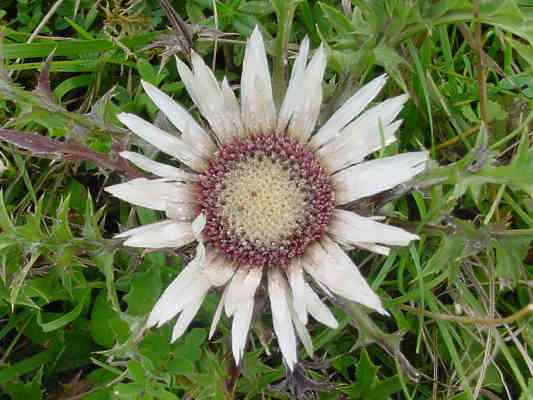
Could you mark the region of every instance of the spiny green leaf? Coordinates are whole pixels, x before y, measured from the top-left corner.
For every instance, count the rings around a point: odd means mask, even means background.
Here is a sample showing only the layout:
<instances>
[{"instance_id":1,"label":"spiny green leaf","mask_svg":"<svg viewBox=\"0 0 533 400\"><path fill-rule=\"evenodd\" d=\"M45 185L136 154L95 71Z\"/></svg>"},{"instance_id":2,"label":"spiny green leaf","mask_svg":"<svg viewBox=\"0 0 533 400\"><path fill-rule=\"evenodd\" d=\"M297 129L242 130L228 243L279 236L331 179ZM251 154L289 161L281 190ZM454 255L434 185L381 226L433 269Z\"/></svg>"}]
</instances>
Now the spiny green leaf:
<instances>
[{"instance_id":1,"label":"spiny green leaf","mask_svg":"<svg viewBox=\"0 0 533 400\"><path fill-rule=\"evenodd\" d=\"M350 20L337 8L328 5L324 3L320 2L320 6L323 13L325 17L334 29L335 29L340 33L351 33L355 30Z\"/></svg>"}]
</instances>

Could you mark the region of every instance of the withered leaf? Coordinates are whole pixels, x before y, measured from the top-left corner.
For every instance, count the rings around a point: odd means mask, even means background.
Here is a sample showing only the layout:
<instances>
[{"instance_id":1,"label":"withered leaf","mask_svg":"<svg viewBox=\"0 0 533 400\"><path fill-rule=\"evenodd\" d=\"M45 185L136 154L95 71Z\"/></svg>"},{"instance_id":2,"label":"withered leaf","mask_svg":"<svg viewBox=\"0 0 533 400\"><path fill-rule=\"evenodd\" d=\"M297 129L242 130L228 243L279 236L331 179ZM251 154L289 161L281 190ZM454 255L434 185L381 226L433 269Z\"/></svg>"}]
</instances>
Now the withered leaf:
<instances>
[{"instance_id":1,"label":"withered leaf","mask_svg":"<svg viewBox=\"0 0 533 400\"><path fill-rule=\"evenodd\" d=\"M121 158L111 159L108 155L96 152L84 145L73 143L67 143L40 135L36 133L5 129L0 128L0 139L28 151L37 156L48 155L55 155L71 161L91 161L103 168L112 170L131 178L143 176L142 174L133 168Z\"/></svg>"}]
</instances>

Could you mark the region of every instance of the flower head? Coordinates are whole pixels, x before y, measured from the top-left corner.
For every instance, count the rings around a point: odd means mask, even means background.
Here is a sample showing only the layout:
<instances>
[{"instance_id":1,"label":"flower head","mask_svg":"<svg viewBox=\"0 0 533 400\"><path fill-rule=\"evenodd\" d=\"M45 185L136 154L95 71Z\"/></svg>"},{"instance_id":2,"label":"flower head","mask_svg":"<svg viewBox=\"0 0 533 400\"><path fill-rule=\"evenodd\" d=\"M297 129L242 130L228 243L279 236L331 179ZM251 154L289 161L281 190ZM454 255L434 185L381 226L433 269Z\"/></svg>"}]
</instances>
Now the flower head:
<instances>
[{"instance_id":1,"label":"flower head","mask_svg":"<svg viewBox=\"0 0 533 400\"><path fill-rule=\"evenodd\" d=\"M295 61L285 98L279 110L274 106L270 75L262 37L257 28L247 43L240 89L240 106L226 78L220 83L198 55L192 53L192 70L177 59L179 74L192 99L209 126L203 127L183 108L154 86L142 82L147 94L180 132L179 136L172 135L132 114L120 114L118 119L136 134L162 151L179 160L187 169L161 164L137 153L123 152L122 156L159 178L140 178L105 188L108 192L132 204L166 212L166 220L120 233L125 245L146 248L178 248L198 241L196 256L166 289L148 317L147 327L162 325L178 315L171 340L179 339L194 318L209 290L215 287L224 287L210 330L212 335L223 311L232 319L232 350L237 363L241 360L253 315L255 293L265 278L271 306L273 325L284 360L291 370L295 364L297 336L310 353L313 347L306 326L309 316L332 328L338 327L335 318L313 287L313 283L327 292L364 305L382 314L386 313L379 298L369 286L345 251L356 247L387 255L390 246L404 246L418 236L347 210L347 204L392 188L409 180L424 169L428 156L426 152L416 152L364 161L368 155L395 141L395 134L402 121L394 121L408 97L403 95L385 101L364 111L386 83L386 76L377 77L358 91L320 127L316 129L322 98L322 81L327 61L324 49L320 46L308 63L309 43L305 38Z\"/></svg>"}]
</instances>

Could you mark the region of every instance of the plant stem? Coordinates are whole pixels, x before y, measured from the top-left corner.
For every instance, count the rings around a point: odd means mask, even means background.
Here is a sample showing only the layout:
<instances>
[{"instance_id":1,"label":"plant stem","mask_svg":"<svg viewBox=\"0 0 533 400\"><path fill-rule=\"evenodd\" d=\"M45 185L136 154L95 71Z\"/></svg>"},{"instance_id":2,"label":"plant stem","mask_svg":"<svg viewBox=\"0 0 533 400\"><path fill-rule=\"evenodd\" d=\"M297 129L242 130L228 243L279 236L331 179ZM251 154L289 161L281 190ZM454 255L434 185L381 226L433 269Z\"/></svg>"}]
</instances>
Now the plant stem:
<instances>
[{"instance_id":1,"label":"plant stem","mask_svg":"<svg viewBox=\"0 0 533 400\"><path fill-rule=\"evenodd\" d=\"M351 302L336 300L335 302L343 308L352 319L351 324L359 331L359 336L357 344L360 346L364 346L370 343L375 343L392 356L395 357L402 372L413 382L418 382L422 374L414 367L410 363L403 353L400 350L400 345L401 337L396 334L389 334L384 332L368 315L362 306Z\"/></svg>"},{"instance_id":2,"label":"plant stem","mask_svg":"<svg viewBox=\"0 0 533 400\"><path fill-rule=\"evenodd\" d=\"M273 69L273 92L275 104L279 108L287 87L288 53L288 43L297 1L273 1L276 10L278 25L278 30L274 46Z\"/></svg>"},{"instance_id":3,"label":"plant stem","mask_svg":"<svg viewBox=\"0 0 533 400\"><path fill-rule=\"evenodd\" d=\"M490 119L488 111L488 99L486 81L486 72L484 62L482 37L480 15L480 7L479 0L474 2L474 16L475 20L474 25L475 30L474 35L475 50L478 52L478 59L476 65L476 72L478 83L478 87L480 99L480 116L486 128L488 133L490 133Z\"/></svg>"},{"instance_id":4,"label":"plant stem","mask_svg":"<svg viewBox=\"0 0 533 400\"><path fill-rule=\"evenodd\" d=\"M490 319L491 318L484 318L465 316L458 316L454 315L430 312L406 305L400 305L399 308L406 311L419 315L423 315L429 318L437 320L451 321L464 324L471 324L494 327L513 323L530 316L533 312L533 304L529 304L520 310L507 317Z\"/></svg>"}]
</instances>

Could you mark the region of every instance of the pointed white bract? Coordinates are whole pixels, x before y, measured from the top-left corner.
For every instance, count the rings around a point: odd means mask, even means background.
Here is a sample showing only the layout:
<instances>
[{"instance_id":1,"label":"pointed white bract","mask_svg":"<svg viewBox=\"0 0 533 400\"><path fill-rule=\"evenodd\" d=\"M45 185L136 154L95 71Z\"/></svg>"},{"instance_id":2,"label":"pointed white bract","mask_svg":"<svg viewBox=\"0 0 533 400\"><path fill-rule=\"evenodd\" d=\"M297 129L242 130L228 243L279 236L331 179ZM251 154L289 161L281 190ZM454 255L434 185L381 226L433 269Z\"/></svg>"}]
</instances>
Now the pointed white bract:
<instances>
[{"instance_id":1,"label":"pointed white bract","mask_svg":"<svg viewBox=\"0 0 533 400\"><path fill-rule=\"evenodd\" d=\"M290 370L292 370L297 361L296 344L296 339L289 307L290 298L286 281L279 269L275 268L271 268L268 272L268 289L271 307L274 330L278 339L278 343L284 359Z\"/></svg>"},{"instance_id":2,"label":"pointed white bract","mask_svg":"<svg viewBox=\"0 0 533 400\"><path fill-rule=\"evenodd\" d=\"M161 151L176 158L195 171L202 171L207 165L206 160L189 144L178 138L166 132L152 124L133 114L125 113L121 113L116 117L133 132L140 137L154 146Z\"/></svg>"},{"instance_id":3,"label":"pointed white bract","mask_svg":"<svg viewBox=\"0 0 533 400\"><path fill-rule=\"evenodd\" d=\"M313 289L306 283L304 288L305 296L306 308L313 318L319 322L335 330L338 326L338 323L333 315L331 311L322 301Z\"/></svg>"},{"instance_id":4,"label":"pointed white bract","mask_svg":"<svg viewBox=\"0 0 533 400\"><path fill-rule=\"evenodd\" d=\"M229 83L226 77L224 77L221 87L224 104L227 115L233 123L236 128L232 135L239 136L244 136L244 128L242 124L240 106L238 102L234 92Z\"/></svg>"},{"instance_id":5,"label":"pointed white bract","mask_svg":"<svg viewBox=\"0 0 533 400\"><path fill-rule=\"evenodd\" d=\"M248 134L269 133L275 129L276 123L276 112L273 98L270 74L263 39L258 28L256 27L247 43L243 64L243 69L241 79L241 114L244 126Z\"/></svg>"},{"instance_id":6,"label":"pointed white bract","mask_svg":"<svg viewBox=\"0 0 533 400\"><path fill-rule=\"evenodd\" d=\"M291 289L292 295L292 301L295 312L301 322L305 325L307 324L307 315L305 293L305 284L304 277L300 259L295 259L289 266L286 271L287 276L289 284Z\"/></svg>"},{"instance_id":7,"label":"pointed white bract","mask_svg":"<svg viewBox=\"0 0 533 400\"><path fill-rule=\"evenodd\" d=\"M156 230L162 229L165 225L166 226L170 224L174 224L174 221L170 220L165 220L146 225L141 225L141 226L124 231L122 233L115 235L114 239L120 239L125 238L136 235L142 234Z\"/></svg>"},{"instance_id":8,"label":"pointed white bract","mask_svg":"<svg viewBox=\"0 0 533 400\"><path fill-rule=\"evenodd\" d=\"M327 60L326 54L323 45L318 49L307 67L306 66L306 61L309 49L309 39L306 37L300 48L300 51L295 61L287 92L281 107L276 130L279 135L287 129L287 133L303 142L307 142L316 124L318 117L322 100L322 81L326 66Z\"/></svg>"},{"instance_id":9,"label":"pointed white bract","mask_svg":"<svg viewBox=\"0 0 533 400\"><path fill-rule=\"evenodd\" d=\"M182 310L178 304L186 305L192 301L191 297L194 297L194 293L191 293L192 284L198 277L200 271L205 261L205 255L201 251L187 265L183 270L165 290L153 308L146 324L147 328L157 325L161 325L171 319ZM185 297L185 293L189 296L183 301L179 298Z\"/></svg>"},{"instance_id":10,"label":"pointed white bract","mask_svg":"<svg viewBox=\"0 0 533 400\"><path fill-rule=\"evenodd\" d=\"M345 251L358 248L388 256L390 246L404 246L419 237L399 228L338 208L334 210L323 231L317 231L323 236L299 253L289 247L285 248L286 254L304 254L290 259L288 264L277 265L275 252L269 253L270 238L256 259L270 260L268 264L248 265L254 258L236 261L235 246L243 246L245 255L250 249L250 240L231 242L231 253L215 245L219 239L227 245L224 231L213 240L209 235L219 223L209 219L211 206L220 208L219 198L203 198L206 191L224 186L218 183L211 189L211 168L224 176L229 171L217 165L221 153L232 161L240 160L240 150L223 151L237 144L239 149L254 149L256 143L246 136L254 134L254 140L264 139L268 155L270 144L283 147L286 139L270 135L291 135L279 158L292 162L301 156L301 174L323 172L320 178L331 183L331 196L335 198L336 207L395 187L405 183L424 170L428 157L426 152L409 153L367 161L366 157L393 142L402 120L395 120L407 99L405 95L392 98L365 110L375 99L387 81L387 75L380 76L365 85L339 108L322 127L316 130L322 101L322 83L327 61L324 45L317 48L309 62L310 44L306 37L294 62L288 87L278 114L274 104L270 74L265 47L260 31L257 27L246 44L240 88L240 105L226 77L220 83L199 55L192 51L190 67L176 58L179 75L192 100L207 123L199 123L187 111L154 85L142 81L145 92L180 133L173 135L132 114L120 113L118 119L138 136L185 165L184 169L163 164L137 153L125 151L119 155L141 169L160 178L155 179L139 178L107 187L107 192L134 205L165 212L167 219L120 233L116 238L125 240L123 245L146 248L179 248L196 242L196 255L164 291L148 316L146 327L160 326L175 319L171 340L178 340L193 321L209 291L221 290L222 294L211 323L209 335L211 339L224 312L231 319L232 353L237 365L242 361L254 313L256 293L263 282L263 268L265 272L274 329L285 364L292 370L297 362L297 337L311 357L313 353L313 343L306 325L315 320L333 329L339 325L334 315L315 290L330 298L336 295L387 315L380 300ZM324 167L306 169L308 161ZM232 230L228 237L239 234Z\"/></svg>"},{"instance_id":11,"label":"pointed white bract","mask_svg":"<svg viewBox=\"0 0 533 400\"><path fill-rule=\"evenodd\" d=\"M344 243L339 242L340 245L346 246L347 249L351 249L354 247L370 251L381 255L388 256L390 253L390 248L383 246L370 243L366 243L360 242L351 246Z\"/></svg>"},{"instance_id":12,"label":"pointed white bract","mask_svg":"<svg viewBox=\"0 0 533 400\"><path fill-rule=\"evenodd\" d=\"M299 53L295 61L293 66L289 83L279 114L276 131L279 134L285 131L296 108L297 109L301 99L301 88L303 84L309 50L309 38L306 36L300 46Z\"/></svg>"},{"instance_id":13,"label":"pointed white bract","mask_svg":"<svg viewBox=\"0 0 533 400\"><path fill-rule=\"evenodd\" d=\"M166 300L162 305L162 314L158 322L158 327L164 324L186 309L191 306L197 310L196 305L202 302L210 287L208 281L200 275L199 275L192 278L188 286L184 287L182 292L168 294ZM184 324L187 320L185 318Z\"/></svg>"},{"instance_id":14,"label":"pointed white bract","mask_svg":"<svg viewBox=\"0 0 533 400\"><path fill-rule=\"evenodd\" d=\"M225 296L224 307L227 317L233 316L232 329L232 351L237 365L242 358L253 313L255 292L261 281L262 275L262 269L241 267L237 271L230 282Z\"/></svg>"},{"instance_id":15,"label":"pointed white bract","mask_svg":"<svg viewBox=\"0 0 533 400\"><path fill-rule=\"evenodd\" d=\"M262 277L262 269L249 269L245 267L242 267L237 270L230 283L225 303L225 312L228 317L231 317L240 303L245 301L253 297Z\"/></svg>"},{"instance_id":16,"label":"pointed white bract","mask_svg":"<svg viewBox=\"0 0 533 400\"><path fill-rule=\"evenodd\" d=\"M364 86L359 90L336 111L311 139L310 144L311 148L317 148L341 136L341 132L345 126L356 118L379 93L387 81L387 76L385 73Z\"/></svg>"},{"instance_id":17,"label":"pointed white bract","mask_svg":"<svg viewBox=\"0 0 533 400\"><path fill-rule=\"evenodd\" d=\"M364 162L341 171L333 175L332 179L337 188L336 195L336 200L337 204L344 204L388 190L407 182L420 173L425 170L428 159L428 152L411 152Z\"/></svg>"},{"instance_id":18,"label":"pointed white bract","mask_svg":"<svg viewBox=\"0 0 533 400\"><path fill-rule=\"evenodd\" d=\"M332 219L327 229L330 234L337 242L355 246L361 243L378 243L390 246L405 246L414 240L419 240L418 236L412 234L402 229L392 226L380 223L369 218L362 217L353 212L338 209L333 212Z\"/></svg>"},{"instance_id":19,"label":"pointed white bract","mask_svg":"<svg viewBox=\"0 0 533 400\"><path fill-rule=\"evenodd\" d=\"M118 235L117 238L128 238L123 242L124 246L156 249L182 247L196 240L192 231L190 222L186 222L171 220L151 224L146 225L141 228L136 228ZM136 229L143 229L137 232Z\"/></svg>"},{"instance_id":20,"label":"pointed white bract","mask_svg":"<svg viewBox=\"0 0 533 400\"><path fill-rule=\"evenodd\" d=\"M194 220L191 227L194 234L198 241L201 241L201 233L205 227L207 220L204 213L200 213Z\"/></svg>"},{"instance_id":21,"label":"pointed white bract","mask_svg":"<svg viewBox=\"0 0 533 400\"><path fill-rule=\"evenodd\" d=\"M402 121L393 122L407 100L408 95L402 95L386 101L378 105L367 111L360 117L343 129L341 135L336 139L332 141L319 150L318 153L326 163L330 171L333 172L358 162L362 161L364 157L383 147L388 145L396 140L394 135L400 126Z\"/></svg>"},{"instance_id":22,"label":"pointed white bract","mask_svg":"<svg viewBox=\"0 0 533 400\"><path fill-rule=\"evenodd\" d=\"M178 221L191 221L195 218L196 214L196 204L194 203L183 202L171 200L169 199L166 204L165 212L168 219L172 219Z\"/></svg>"},{"instance_id":23,"label":"pointed white bract","mask_svg":"<svg viewBox=\"0 0 533 400\"><path fill-rule=\"evenodd\" d=\"M369 286L353 262L339 246L326 236L317 244L311 245L307 253L308 255L307 260L304 264L305 271L311 275L315 280L320 282L326 286L334 293L349 300L357 302L377 311L383 314L387 314L383 308L380 299Z\"/></svg>"},{"instance_id":24,"label":"pointed white bract","mask_svg":"<svg viewBox=\"0 0 533 400\"><path fill-rule=\"evenodd\" d=\"M119 154L123 158L130 161L138 167L146 171L163 178L166 178L184 182L196 182L198 179L196 174L186 172L178 168L173 167L169 165L157 162L139 153L124 151Z\"/></svg>"},{"instance_id":25,"label":"pointed white bract","mask_svg":"<svg viewBox=\"0 0 533 400\"><path fill-rule=\"evenodd\" d=\"M186 88L197 107L208 122L211 128L218 138L221 143L225 143L229 141L234 137L240 135L240 121L238 118L227 105L227 93L225 97L217 80L212 72L197 53L192 52L191 57L193 69L192 71L180 60L176 58L177 65L180 76Z\"/></svg>"},{"instance_id":26,"label":"pointed white bract","mask_svg":"<svg viewBox=\"0 0 533 400\"><path fill-rule=\"evenodd\" d=\"M142 81L143 88L151 99L165 115L170 122L181 132L182 137L195 138L191 141L186 141L190 144L201 154L208 157L214 152L216 148L215 144L207 133L185 109L156 87L145 81Z\"/></svg>"},{"instance_id":27,"label":"pointed white bract","mask_svg":"<svg viewBox=\"0 0 533 400\"><path fill-rule=\"evenodd\" d=\"M313 358L314 348L311 337L308 330L305 326L300 320L298 316L296 315L293 307L290 307L292 321L298 338L303 345L309 357Z\"/></svg>"},{"instance_id":28,"label":"pointed white bract","mask_svg":"<svg viewBox=\"0 0 533 400\"><path fill-rule=\"evenodd\" d=\"M368 155L395 142L396 138L395 134L400 127L403 121L399 120L386 126L378 128L380 130L374 135L355 135L347 136L346 142L340 144L338 148L332 146L321 149L321 152L328 153L327 160L324 164L330 172L336 172L342 169L361 162ZM330 157L335 153L335 158Z\"/></svg>"},{"instance_id":29,"label":"pointed white bract","mask_svg":"<svg viewBox=\"0 0 533 400\"><path fill-rule=\"evenodd\" d=\"M244 353L249 329L252 320L254 304L254 300L247 300L239 304L234 313L233 318L231 335L232 333L232 353L236 364L239 365Z\"/></svg>"},{"instance_id":30,"label":"pointed white bract","mask_svg":"<svg viewBox=\"0 0 533 400\"><path fill-rule=\"evenodd\" d=\"M172 333L171 342L173 342L180 338L185 332L188 327L196 315L202 304L204 299L207 292L195 298L192 302L188 304L180 314L173 329Z\"/></svg>"},{"instance_id":31,"label":"pointed white bract","mask_svg":"<svg viewBox=\"0 0 533 400\"><path fill-rule=\"evenodd\" d=\"M194 203L196 200L190 185L166 179L157 179L151 180L144 178L137 178L127 182L106 187L105 191L120 199L135 205L162 211L166 211L167 202L170 200Z\"/></svg>"},{"instance_id":32,"label":"pointed white bract","mask_svg":"<svg viewBox=\"0 0 533 400\"><path fill-rule=\"evenodd\" d=\"M218 324L222 315L222 312L224 308L224 302L226 294L227 291L229 286L227 285L224 290L219 301L219 303L216 310L211 323L208 339L211 340L216 330Z\"/></svg>"},{"instance_id":33,"label":"pointed white bract","mask_svg":"<svg viewBox=\"0 0 533 400\"><path fill-rule=\"evenodd\" d=\"M302 86L299 90L300 92L294 101L293 109L287 133L304 143L308 141L315 127L319 114L322 101L322 82L327 62L327 58L324 47L321 45L313 57L306 69L305 74L301 82Z\"/></svg>"}]
</instances>

